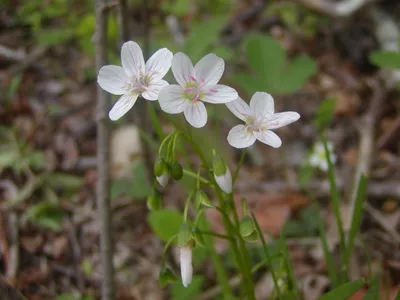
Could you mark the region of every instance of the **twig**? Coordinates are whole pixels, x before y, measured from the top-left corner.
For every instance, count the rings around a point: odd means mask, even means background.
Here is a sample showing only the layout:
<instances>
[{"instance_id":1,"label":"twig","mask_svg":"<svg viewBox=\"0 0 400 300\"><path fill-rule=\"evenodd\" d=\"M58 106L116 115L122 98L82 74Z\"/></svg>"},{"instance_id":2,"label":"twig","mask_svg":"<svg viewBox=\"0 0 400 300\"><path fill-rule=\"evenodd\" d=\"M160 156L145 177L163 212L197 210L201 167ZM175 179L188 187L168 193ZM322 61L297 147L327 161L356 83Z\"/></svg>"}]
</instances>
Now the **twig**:
<instances>
[{"instance_id":1,"label":"twig","mask_svg":"<svg viewBox=\"0 0 400 300\"><path fill-rule=\"evenodd\" d=\"M110 96L98 86L97 91L98 102L96 115L97 129L97 148L98 170L97 193L96 197L101 231L101 250L103 271L102 300L113 300L115 296L114 269L113 264L113 252L112 227L112 219L110 205L109 150L109 134L107 114L110 102ZM95 60L97 73L101 67L107 63L107 24L108 10L105 10L106 0L95 0L95 14L96 20L94 41L95 45Z\"/></svg>"},{"instance_id":2,"label":"twig","mask_svg":"<svg viewBox=\"0 0 400 300\"><path fill-rule=\"evenodd\" d=\"M9 258L8 265L7 273L6 275L7 279L16 279L17 274L19 267L19 258L20 254L19 249L19 220L18 216L16 212L11 212L9 216L9 224L11 233L10 236Z\"/></svg>"},{"instance_id":3,"label":"twig","mask_svg":"<svg viewBox=\"0 0 400 300\"><path fill-rule=\"evenodd\" d=\"M6 232L4 229L4 222L3 217L1 212L0 214L0 247L4 262L5 266L5 273L8 274L9 266L9 250L7 236Z\"/></svg>"},{"instance_id":4,"label":"twig","mask_svg":"<svg viewBox=\"0 0 400 300\"><path fill-rule=\"evenodd\" d=\"M339 2L328 0L297 0L302 4L310 9L314 10L320 13L327 15L331 17L346 17L351 15L360 9L368 4L379 1L380 0L343 0Z\"/></svg>"},{"instance_id":5,"label":"twig","mask_svg":"<svg viewBox=\"0 0 400 300\"><path fill-rule=\"evenodd\" d=\"M26 55L25 59L20 62L20 64L14 66L9 69L9 76L13 76L23 71L39 60L46 53L49 48L50 47L45 46L43 47L38 47L34 49L27 55Z\"/></svg>"},{"instance_id":6,"label":"twig","mask_svg":"<svg viewBox=\"0 0 400 300\"><path fill-rule=\"evenodd\" d=\"M128 13L127 0L119 0L118 15L119 35L119 40L121 47L124 42L125 42L129 40L129 28L128 19L127 17Z\"/></svg>"},{"instance_id":7,"label":"twig","mask_svg":"<svg viewBox=\"0 0 400 300\"><path fill-rule=\"evenodd\" d=\"M385 216L380 212L367 203L365 203L364 206L365 209L378 224L385 230L390 234L397 244L400 244L400 234L393 228L389 225L387 221Z\"/></svg>"},{"instance_id":8,"label":"twig","mask_svg":"<svg viewBox=\"0 0 400 300\"><path fill-rule=\"evenodd\" d=\"M25 51L21 50L18 50L10 49L2 45L0 45L0 56L2 56L7 59L13 61L20 61L25 59L26 58L26 54Z\"/></svg>"},{"instance_id":9,"label":"twig","mask_svg":"<svg viewBox=\"0 0 400 300\"><path fill-rule=\"evenodd\" d=\"M77 226L74 225L71 220L68 220L69 233L72 251L73 252L74 264L75 271L77 284L79 290L82 292L84 291L85 280L81 270L80 268L81 258L81 250L77 234Z\"/></svg>"}]
</instances>

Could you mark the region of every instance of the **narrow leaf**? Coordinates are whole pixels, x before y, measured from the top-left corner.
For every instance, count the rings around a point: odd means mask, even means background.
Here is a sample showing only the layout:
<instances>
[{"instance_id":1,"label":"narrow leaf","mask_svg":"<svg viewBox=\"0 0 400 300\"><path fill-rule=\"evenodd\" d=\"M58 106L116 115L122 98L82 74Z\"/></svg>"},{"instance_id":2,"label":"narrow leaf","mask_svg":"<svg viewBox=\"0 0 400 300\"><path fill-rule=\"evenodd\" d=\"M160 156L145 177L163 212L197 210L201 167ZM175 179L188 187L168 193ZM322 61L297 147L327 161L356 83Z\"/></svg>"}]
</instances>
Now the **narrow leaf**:
<instances>
[{"instance_id":1,"label":"narrow leaf","mask_svg":"<svg viewBox=\"0 0 400 300\"><path fill-rule=\"evenodd\" d=\"M319 300L331 300L346 299L362 288L364 284L364 279L359 279L361 280L357 280L346 283L331 291L322 296Z\"/></svg>"}]
</instances>

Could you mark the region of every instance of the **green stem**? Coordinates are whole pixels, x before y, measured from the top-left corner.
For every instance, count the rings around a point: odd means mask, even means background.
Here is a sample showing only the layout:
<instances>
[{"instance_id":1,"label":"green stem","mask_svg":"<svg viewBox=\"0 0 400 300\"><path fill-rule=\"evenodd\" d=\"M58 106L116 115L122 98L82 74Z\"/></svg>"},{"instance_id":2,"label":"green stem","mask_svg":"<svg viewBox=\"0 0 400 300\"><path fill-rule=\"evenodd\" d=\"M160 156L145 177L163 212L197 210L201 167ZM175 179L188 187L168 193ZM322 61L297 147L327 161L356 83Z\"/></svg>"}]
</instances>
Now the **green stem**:
<instances>
[{"instance_id":1,"label":"green stem","mask_svg":"<svg viewBox=\"0 0 400 300\"><path fill-rule=\"evenodd\" d=\"M193 172L189 170L184 169L183 172L184 174L197 179L203 183L207 185L211 185L211 183L206 179L198 174Z\"/></svg>"},{"instance_id":2,"label":"green stem","mask_svg":"<svg viewBox=\"0 0 400 300\"><path fill-rule=\"evenodd\" d=\"M239 173L239 171L244 161L245 156L247 151L247 148L244 148L242 151L241 156L239 160L238 164L233 177L232 184L233 186L234 184L236 179Z\"/></svg>"},{"instance_id":3,"label":"green stem","mask_svg":"<svg viewBox=\"0 0 400 300\"><path fill-rule=\"evenodd\" d=\"M186 201L184 209L184 221L186 224L187 220L187 217L189 205L193 194L193 190L189 195Z\"/></svg>"},{"instance_id":4,"label":"green stem","mask_svg":"<svg viewBox=\"0 0 400 300\"><path fill-rule=\"evenodd\" d=\"M176 132L175 131L171 133L166 137L165 137L161 143L161 144L159 148L159 155L161 155L162 151L163 148L168 141Z\"/></svg>"},{"instance_id":5,"label":"green stem","mask_svg":"<svg viewBox=\"0 0 400 300\"><path fill-rule=\"evenodd\" d=\"M170 245L177 236L175 234L174 236L170 238L164 247L162 255L162 265L166 264L165 263L165 259L167 251Z\"/></svg>"}]
</instances>

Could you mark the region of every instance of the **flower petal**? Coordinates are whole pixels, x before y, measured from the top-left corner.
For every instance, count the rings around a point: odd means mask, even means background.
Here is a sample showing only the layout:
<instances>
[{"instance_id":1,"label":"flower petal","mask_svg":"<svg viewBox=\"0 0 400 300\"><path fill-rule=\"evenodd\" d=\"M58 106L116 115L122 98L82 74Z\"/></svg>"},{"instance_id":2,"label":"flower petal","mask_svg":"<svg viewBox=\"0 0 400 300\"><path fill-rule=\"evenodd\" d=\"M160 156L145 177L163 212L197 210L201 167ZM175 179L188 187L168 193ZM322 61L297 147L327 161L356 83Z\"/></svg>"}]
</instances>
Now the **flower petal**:
<instances>
[{"instance_id":1,"label":"flower petal","mask_svg":"<svg viewBox=\"0 0 400 300\"><path fill-rule=\"evenodd\" d=\"M204 79L206 85L213 85L218 83L222 76L224 71L225 64L223 59L219 57L214 54L208 54L201 59L194 67L196 75L196 79L199 80L202 78Z\"/></svg>"},{"instance_id":2,"label":"flower petal","mask_svg":"<svg viewBox=\"0 0 400 300\"><path fill-rule=\"evenodd\" d=\"M173 55L171 51L170 52L167 48L163 48L161 49L160 49L152 55L146 63L146 74L150 75L152 79L161 79L166 75L169 70L171 66Z\"/></svg>"},{"instance_id":3,"label":"flower petal","mask_svg":"<svg viewBox=\"0 0 400 300\"><path fill-rule=\"evenodd\" d=\"M190 77L194 77L195 73L194 70L193 65L189 57L185 54L181 52L175 54L172 60L172 71L176 80L180 86L185 87L186 83L191 81Z\"/></svg>"},{"instance_id":4,"label":"flower petal","mask_svg":"<svg viewBox=\"0 0 400 300\"><path fill-rule=\"evenodd\" d=\"M102 67L99 71L97 81L101 88L112 94L117 95L121 95L127 92L124 88L128 81L128 78L125 73L123 68L118 66L112 65L108 65Z\"/></svg>"},{"instance_id":5,"label":"flower petal","mask_svg":"<svg viewBox=\"0 0 400 300\"><path fill-rule=\"evenodd\" d=\"M203 127L207 122L207 111L204 104L201 101L193 102L192 103L188 101L189 105L185 108L184 112L184 116L191 126L198 128Z\"/></svg>"},{"instance_id":6,"label":"flower petal","mask_svg":"<svg viewBox=\"0 0 400 300\"><path fill-rule=\"evenodd\" d=\"M114 121L117 120L127 113L133 106L138 98L138 94L128 94L121 96L117 101L112 108L109 113L109 118Z\"/></svg>"},{"instance_id":7,"label":"flower petal","mask_svg":"<svg viewBox=\"0 0 400 300\"><path fill-rule=\"evenodd\" d=\"M178 85L169 85L162 89L159 94L158 98L161 109L166 112L171 114L175 114L182 113L186 108L189 104L189 101L183 98L183 88Z\"/></svg>"},{"instance_id":8,"label":"flower petal","mask_svg":"<svg viewBox=\"0 0 400 300\"><path fill-rule=\"evenodd\" d=\"M159 96L160 91L165 87L168 86L168 82L164 80L152 80L149 85L147 91L143 92L142 94L143 98L144 98L151 101L157 100Z\"/></svg>"},{"instance_id":9,"label":"flower petal","mask_svg":"<svg viewBox=\"0 0 400 300\"><path fill-rule=\"evenodd\" d=\"M181 248L180 249L180 263L181 273L182 283L185 288L192 282L193 269L192 264L192 250L190 246L186 246Z\"/></svg>"},{"instance_id":10,"label":"flower petal","mask_svg":"<svg viewBox=\"0 0 400 300\"><path fill-rule=\"evenodd\" d=\"M238 94L236 90L230 87L225 85L221 85L217 84L218 85L208 85L203 88L203 92L204 94L201 98L202 101L215 104L222 103L226 103L230 102L234 100L238 97Z\"/></svg>"},{"instance_id":11,"label":"flower petal","mask_svg":"<svg viewBox=\"0 0 400 300\"><path fill-rule=\"evenodd\" d=\"M281 140L278 135L277 135L273 132L269 130L266 130L262 132L254 132L255 137L260 141L265 144L269 145L274 148L278 148L280 147L282 143Z\"/></svg>"},{"instance_id":12,"label":"flower petal","mask_svg":"<svg viewBox=\"0 0 400 300\"><path fill-rule=\"evenodd\" d=\"M281 112L283 113L278 113L271 115L268 119L268 129L274 129L282 127L287 125L298 120L301 116L296 112Z\"/></svg>"},{"instance_id":13,"label":"flower petal","mask_svg":"<svg viewBox=\"0 0 400 300\"><path fill-rule=\"evenodd\" d=\"M270 94L263 92L256 92L252 97L250 101L250 106L254 113L259 116L261 115L264 116L269 115L274 113L274 102L273 98Z\"/></svg>"},{"instance_id":14,"label":"flower petal","mask_svg":"<svg viewBox=\"0 0 400 300\"><path fill-rule=\"evenodd\" d=\"M230 131L227 138L228 142L232 147L239 148L246 148L252 145L253 145L256 140L256 138L252 132L247 130L246 126L242 125L238 125L234 127L233 127Z\"/></svg>"},{"instance_id":15,"label":"flower petal","mask_svg":"<svg viewBox=\"0 0 400 300\"><path fill-rule=\"evenodd\" d=\"M221 176L216 176L214 173L214 177L218 185L224 192L228 194L232 193L232 176L230 171L228 167L227 166L225 174Z\"/></svg>"},{"instance_id":16,"label":"flower petal","mask_svg":"<svg viewBox=\"0 0 400 300\"><path fill-rule=\"evenodd\" d=\"M169 178L169 177L168 173L163 173L161 176L157 177L156 178L160 185L164 188L165 188L168 182Z\"/></svg>"},{"instance_id":17,"label":"flower petal","mask_svg":"<svg viewBox=\"0 0 400 300\"><path fill-rule=\"evenodd\" d=\"M127 41L129 42L124 43L121 50L121 62L123 67L125 71L128 76L138 76L145 73L145 64L142 50L138 44L132 41Z\"/></svg>"},{"instance_id":18,"label":"flower petal","mask_svg":"<svg viewBox=\"0 0 400 300\"><path fill-rule=\"evenodd\" d=\"M228 103L226 103L226 105L231 112L237 117L243 121L246 121L247 117L253 114L252 113L252 112L249 105L242 99L239 96L237 99Z\"/></svg>"}]
</instances>

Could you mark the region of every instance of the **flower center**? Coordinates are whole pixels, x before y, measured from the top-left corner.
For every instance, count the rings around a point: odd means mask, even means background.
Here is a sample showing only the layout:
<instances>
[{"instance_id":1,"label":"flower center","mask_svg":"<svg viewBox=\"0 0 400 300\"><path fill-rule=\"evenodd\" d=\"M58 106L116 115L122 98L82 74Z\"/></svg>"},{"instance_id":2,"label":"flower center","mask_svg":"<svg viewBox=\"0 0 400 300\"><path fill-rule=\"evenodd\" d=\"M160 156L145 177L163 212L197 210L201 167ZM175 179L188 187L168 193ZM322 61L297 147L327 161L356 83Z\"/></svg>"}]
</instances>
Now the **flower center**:
<instances>
[{"instance_id":1,"label":"flower center","mask_svg":"<svg viewBox=\"0 0 400 300\"><path fill-rule=\"evenodd\" d=\"M126 86L126 90L131 93L141 93L145 92L150 84L151 80L151 76L149 75L143 74L141 73L138 77L132 76Z\"/></svg>"},{"instance_id":2,"label":"flower center","mask_svg":"<svg viewBox=\"0 0 400 300\"><path fill-rule=\"evenodd\" d=\"M246 124L247 130L252 131L256 131L260 132L264 131L268 129L268 122L266 118L264 116L260 115L259 116L255 115L256 116L252 116L248 115L246 119Z\"/></svg>"},{"instance_id":3,"label":"flower center","mask_svg":"<svg viewBox=\"0 0 400 300\"><path fill-rule=\"evenodd\" d=\"M191 76L190 81L186 83L185 88L183 95L184 99L191 101L194 103L201 99L204 95L203 90L204 84L205 86L205 81L203 77L201 79L199 83L195 78Z\"/></svg>"}]
</instances>

